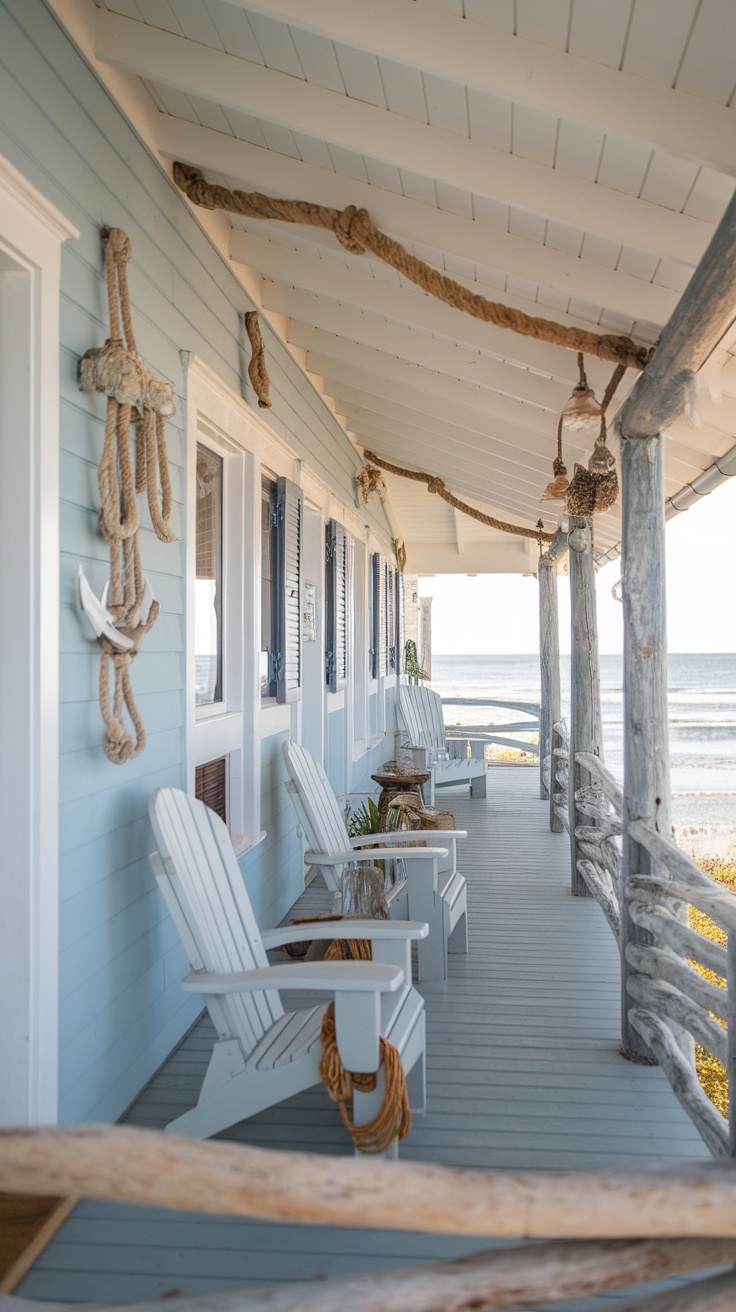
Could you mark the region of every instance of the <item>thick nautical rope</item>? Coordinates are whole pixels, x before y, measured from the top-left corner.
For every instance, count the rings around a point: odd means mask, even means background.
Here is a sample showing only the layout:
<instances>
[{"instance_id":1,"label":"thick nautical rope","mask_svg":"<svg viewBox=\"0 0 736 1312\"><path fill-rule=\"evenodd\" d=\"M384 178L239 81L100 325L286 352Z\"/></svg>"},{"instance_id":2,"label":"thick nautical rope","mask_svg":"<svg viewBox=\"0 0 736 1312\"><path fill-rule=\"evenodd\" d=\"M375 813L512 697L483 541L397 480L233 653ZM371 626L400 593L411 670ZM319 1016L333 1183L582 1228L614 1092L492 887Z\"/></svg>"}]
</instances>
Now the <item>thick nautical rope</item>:
<instances>
[{"instance_id":1,"label":"thick nautical rope","mask_svg":"<svg viewBox=\"0 0 736 1312\"><path fill-rule=\"evenodd\" d=\"M105 264L110 335L103 347L86 351L80 366L80 385L85 390L107 393L105 436L98 471L100 500L99 531L110 546L110 593L107 608L122 639L132 642L132 647L117 645L110 636L101 636L100 707L105 726L104 751L110 761L119 765L142 753L147 738L133 695L130 670L144 637L158 618L159 606L153 601L147 616L140 615L145 586L139 550L140 513L136 493L146 489L153 530L164 543L178 540L168 523L173 505L164 431L166 416L175 413L172 385L161 381L143 366L136 347L126 269L133 253L130 239L120 228L102 230L106 239ZM135 475L131 455L131 423L136 427ZM126 708L135 736L131 734L122 715ZM114 689L110 701L111 667L114 672Z\"/></svg>"},{"instance_id":2,"label":"thick nautical rope","mask_svg":"<svg viewBox=\"0 0 736 1312\"><path fill-rule=\"evenodd\" d=\"M277 199L257 192L248 193L208 183L200 170L177 161L174 165L174 181L194 204L209 209L221 209L253 218L302 224L330 230L351 254L361 255L369 251L427 292L448 304L484 321L520 334L642 370L651 356L651 348L635 343L630 337L595 333L527 314L512 307L492 301L468 289L411 254L400 244L375 227L366 209L348 205L343 211L307 202Z\"/></svg>"},{"instance_id":3,"label":"thick nautical rope","mask_svg":"<svg viewBox=\"0 0 736 1312\"><path fill-rule=\"evenodd\" d=\"M375 1074L358 1074L345 1071L340 1058L337 1046L334 1003L330 1003L324 1015L322 1025L322 1055L320 1074L331 1098L338 1103L342 1120L357 1150L366 1154L386 1153L396 1140L405 1138L411 1127L412 1118L405 1076L399 1053L384 1037L380 1037L380 1064L384 1067L385 1091L382 1107L374 1118L366 1124L355 1126L346 1107L355 1092L371 1092L376 1088L377 1078Z\"/></svg>"},{"instance_id":4,"label":"thick nautical rope","mask_svg":"<svg viewBox=\"0 0 736 1312\"><path fill-rule=\"evenodd\" d=\"M404 469L389 462L367 449L363 452L365 459L370 465L375 465L389 472L414 481L424 482L430 492L438 495L457 510L494 529L522 537L550 542L554 535L549 533L541 533L535 528L527 528L502 521L469 505L457 497L447 489L442 479L426 473Z\"/></svg>"},{"instance_id":5,"label":"thick nautical rope","mask_svg":"<svg viewBox=\"0 0 736 1312\"><path fill-rule=\"evenodd\" d=\"M270 408L272 404L270 398L270 382L265 359L265 349L259 323L259 316L257 311L249 311L244 315L245 324L252 350L251 360L248 366L248 374L258 399L259 408Z\"/></svg>"}]
</instances>

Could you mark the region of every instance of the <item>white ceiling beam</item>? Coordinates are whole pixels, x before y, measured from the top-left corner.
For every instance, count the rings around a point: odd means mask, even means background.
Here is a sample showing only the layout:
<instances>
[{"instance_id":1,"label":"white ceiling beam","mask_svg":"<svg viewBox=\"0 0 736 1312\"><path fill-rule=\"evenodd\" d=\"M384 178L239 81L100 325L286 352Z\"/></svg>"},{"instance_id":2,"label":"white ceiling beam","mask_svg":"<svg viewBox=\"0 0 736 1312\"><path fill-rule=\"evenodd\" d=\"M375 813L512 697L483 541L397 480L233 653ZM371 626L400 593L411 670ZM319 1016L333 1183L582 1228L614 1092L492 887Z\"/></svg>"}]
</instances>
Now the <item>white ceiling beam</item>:
<instances>
[{"instance_id":1,"label":"white ceiling beam","mask_svg":"<svg viewBox=\"0 0 736 1312\"><path fill-rule=\"evenodd\" d=\"M544 484L537 487L521 487L510 481L497 482L491 469L485 475L460 463L448 452L443 456L433 456L433 467L427 470L427 454L421 443L410 442L390 431L375 429L366 426L361 440L365 446L391 462L426 472L442 478L448 489L456 495L477 502L483 509L492 504L500 510L518 516L527 527L541 517L547 523L558 520L561 506L556 505L540 506L539 500Z\"/></svg>"},{"instance_id":2,"label":"white ceiling beam","mask_svg":"<svg viewBox=\"0 0 736 1312\"><path fill-rule=\"evenodd\" d=\"M490 146L345 96L125 17L99 9L96 19L96 57L115 67L315 137L488 198L499 200L661 256L668 255L692 264L698 261L711 235L712 225Z\"/></svg>"},{"instance_id":3,"label":"white ceiling beam","mask_svg":"<svg viewBox=\"0 0 736 1312\"><path fill-rule=\"evenodd\" d=\"M499 96L636 138L731 175L736 175L736 111L612 67L498 29L413 0L335 0L292 0L229 0L242 8L249 8L324 37Z\"/></svg>"},{"instance_id":4,"label":"white ceiling beam","mask_svg":"<svg viewBox=\"0 0 736 1312\"><path fill-rule=\"evenodd\" d=\"M348 411L351 427L358 437L367 431L388 433L400 441L426 452L426 472L432 474L435 470L428 465L440 456L444 461L450 460L453 466L486 478L509 478L509 485L515 485L539 496L551 477L551 459L545 465L541 453L517 452L518 459L509 456L509 450L500 452L490 444L480 446L462 436L462 431L446 426L445 430L431 430L419 424L356 407L349 406Z\"/></svg>"},{"instance_id":5,"label":"white ceiling beam","mask_svg":"<svg viewBox=\"0 0 736 1312\"><path fill-rule=\"evenodd\" d=\"M385 429L400 438L417 443L429 452L451 450L454 457L468 470L475 465L482 471L494 470L497 476L519 483L533 483L537 498L552 477L552 460L556 452L556 437L529 434L525 444L512 445L492 438L477 438L466 430L451 424L434 423L417 413L385 412L369 405L362 406L344 400L345 415L351 429L358 435L368 429ZM666 477L673 492L699 475L711 462L709 458L697 454L677 443L669 443L666 452ZM587 463L593 444L593 433L580 445L580 434L565 432L563 454L569 472L576 462Z\"/></svg>"},{"instance_id":6,"label":"white ceiling beam","mask_svg":"<svg viewBox=\"0 0 736 1312\"><path fill-rule=\"evenodd\" d=\"M380 383L386 382L417 389L444 402L458 402L478 411L545 432L555 425L559 406L541 406L502 395L475 381L470 382L439 372L436 368L409 362L386 350L367 346L308 325L298 327L299 344L308 352L307 367L309 372L321 377L326 371L334 377L336 365L368 373Z\"/></svg>"},{"instance_id":7,"label":"white ceiling beam","mask_svg":"<svg viewBox=\"0 0 736 1312\"><path fill-rule=\"evenodd\" d=\"M523 278L538 285L592 302L631 319L664 325L680 297L677 292L507 232L487 222L467 218L304 162L297 160L162 113L159 128L159 152L164 156L233 178L243 190L257 190L286 198L290 196L340 209L352 204L368 210L375 225L409 247L415 242ZM484 294L531 314L539 314L568 326L596 327L577 317L537 305L529 300L484 288ZM319 229L298 228L302 239L337 246L337 239Z\"/></svg>"},{"instance_id":8,"label":"white ceiling beam","mask_svg":"<svg viewBox=\"0 0 736 1312\"><path fill-rule=\"evenodd\" d=\"M570 396L570 385L499 360L471 347L451 341L439 340L406 324L387 320L376 313L370 313L269 282L267 299L264 291L264 307L285 315L289 320L286 337L293 345L304 346L302 327L313 327L392 354L399 358L453 377L481 383L485 387L512 398L530 401L559 411Z\"/></svg>"},{"instance_id":9,"label":"white ceiling beam","mask_svg":"<svg viewBox=\"0 0 736 1312\"><path fill-rule=\"evenodd\" d=\"M418 289L399 285L373 276L370 269L355 268L360 257L348 260L321 257L303 250L294 251L253 232L234 229L231 243L231 259L255 269L267 280L347 303L454 338L505 359L509 359L568 381L577 381L576 355L572 350L528 337L480 320ZM604 385L613 370L611 365L592 357L586 363L592 385ZM465 283L473 293L492 297L491 290L477 282ZM544 315L543 307L531 306L534 312ZM589 325L589 331L601 332L597 325Z\"/></svg>"},{"instance_id":10,"label":"white ceiling beam","mask_svg":"<svg viewBox=\"0 0 736 1312\"><path fill-rule=\"evenodd\" d=\"M484 452L489 459L505 459L535 472L549 472L556 449L556 426L550 418L546 432L536 432L505 423L483 422L483 418L472 427L468 427L456 411L453 418L438 415L431 397L426 400L422 408L413 408L409 399L405 405L395 403L375 394L354 389L336 380L326 379L325 383L329 394L334 396L345 415L360 421L371 417L369 422L380 423L386 420L412 426L423 433L437 435L476 452ZM593 434L586 439L579 432L565 433L565 456L568 461L587 459L593 444Z\"/></svg>"}]
</instances>

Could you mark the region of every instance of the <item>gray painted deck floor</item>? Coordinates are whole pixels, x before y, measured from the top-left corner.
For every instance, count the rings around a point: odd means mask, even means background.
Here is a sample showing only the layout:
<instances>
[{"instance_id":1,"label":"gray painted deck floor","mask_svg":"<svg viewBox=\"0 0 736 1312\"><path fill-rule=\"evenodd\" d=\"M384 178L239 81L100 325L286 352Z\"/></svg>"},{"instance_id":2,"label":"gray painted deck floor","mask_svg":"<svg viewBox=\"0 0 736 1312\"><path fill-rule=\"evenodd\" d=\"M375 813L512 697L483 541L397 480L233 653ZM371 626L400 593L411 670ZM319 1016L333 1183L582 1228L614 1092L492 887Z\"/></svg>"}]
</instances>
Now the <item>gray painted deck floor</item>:
<instances>
[{"instance_id":1,"label":"gray painted deck floor","mask_svg":"<svg viewBox=\"0 0 736 1312\"><path fill-rule=\"evenodd\" d=\"M428 1112L416 1120L401 1157L466 1167L512 1169L589 1169L707 1157L707 1151L658 1070L629 1064L618 1054L619 954L603 916L594 901L569 897L568 838L548 833L546 804L539 802L537 771L496 767L489 772L488 800L470 801L466 789L446 790L439 797L470 833L462 848L462 868L469 878L470 954L451 957L449 985L424 987L428 1019ZM484 1243L415 1234L286 1226L158 1211L85 1201L78 1206L18 1290L24 1297L54 1300L133 1300L155 1297L172 1288L193 1292L342 1274L457 1255ZM271 1147L346 1154L350 1150L335 1107L318 1088L245 1122L224 1137ZM194 1103L213 1039L211 1024L202 1019L140 1097L127 1118L131 1124L160 1127ZM300 914L323 909L328 895L315 883L297 903ZM574 1305L581 1310L612 1308L623 1295L610 1295Z\"/></svg>"}]
</instances>

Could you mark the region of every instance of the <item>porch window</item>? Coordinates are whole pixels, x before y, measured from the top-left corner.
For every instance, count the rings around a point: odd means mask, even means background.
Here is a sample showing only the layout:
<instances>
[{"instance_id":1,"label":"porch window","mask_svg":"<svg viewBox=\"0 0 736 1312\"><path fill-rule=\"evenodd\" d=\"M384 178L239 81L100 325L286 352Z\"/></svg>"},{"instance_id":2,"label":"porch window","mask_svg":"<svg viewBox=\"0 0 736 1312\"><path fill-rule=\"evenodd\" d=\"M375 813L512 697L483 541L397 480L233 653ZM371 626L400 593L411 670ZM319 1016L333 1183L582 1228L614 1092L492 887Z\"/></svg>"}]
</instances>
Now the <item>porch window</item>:
<instances>
[{"instance_id":1,"label":"porch window","mask_svg":"<svg viewBox=\"0 0 736 1312\"><path fill-rule=\"evenodd\" d=\"M386 624L387 646L387 673L394 674L397 668L396 600L395 593L395 570L387 563L385 564L386 578L385 594L386 600Z\"/></svg>"},{"instance_id":2,"label":"porch window","mask_svg":"<svg viewBox=\"0 0 736 1312\"><path fill-rule=\"evenodd\" d=\"M279 703L290 703L300 698L302 678L301 628L302 622L302 541L303 502L300 489L288 479L281 477L275 482L263 479L261 533L262 578L261 641L260 672L262 697L275 697Z\"/></svg>"},{"instance_id":3,"label":"porch window","mask_svg":"<svg viewBox=\"0 0 736 1312\"><path fill-rule=\"evenodd\" d=\"M369 657L370 678L384 677L388 669L387 612L387 567L378 552L371 555L371 641Z\"/></svg>"},{"instance_id":4,"label":"porch window","mask_svg":"<svg viewBox=\"0 0 736 1312\"><path fill-rule=\"evenodd\" d=\"M260 658L260 684L262 697L276 697L276 681L274 658L277 646L276 624L277 614L276 571L276 483L264 476L261 486L261 635Z\"/></svg>"},{"instance_id":5,"label":"porch window","mask_svg":"<svg viewBox=\"0 0 736 1312\"><path fill-rule=\"evenodd\" d=\"M196 470L196 575L194 605L195 676L195 703L197 707L221 702L223 698L222 641L223 634L222 607L223 550L222 530L223 458L198 442Z\"/></svg>"},{"instance_id":6,"label":"porch window","mask_svg":"<svg viewBox=\"0 0 736 1312\"><path fill-rule=\"evenodd\" d=\"M396 574L396 639L397 645L395 670L398 677L404 672L405 622L405 598L404 575L402 571L397 569Z\"/></svg>"},{"instance_id":7,"label":"porch window","mask_svg":"<svg viewBox=\"0 0 736 1312\"><path fill-rule=\"evenodd\" d=\"M345 529L333 519L326 525L326 682L331 693L346 686L348 670L348 544Z\"/></svg>"}]
</instances>

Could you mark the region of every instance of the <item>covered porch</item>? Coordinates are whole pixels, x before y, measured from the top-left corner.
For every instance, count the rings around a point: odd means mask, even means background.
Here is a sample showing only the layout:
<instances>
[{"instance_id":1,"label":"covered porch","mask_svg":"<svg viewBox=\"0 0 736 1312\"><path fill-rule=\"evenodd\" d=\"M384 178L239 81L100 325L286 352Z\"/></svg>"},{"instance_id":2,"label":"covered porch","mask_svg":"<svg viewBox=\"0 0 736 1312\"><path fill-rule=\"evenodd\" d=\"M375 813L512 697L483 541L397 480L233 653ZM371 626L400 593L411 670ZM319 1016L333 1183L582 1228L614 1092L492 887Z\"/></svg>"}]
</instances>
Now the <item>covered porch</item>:
<instances>
[{"instance_id":1,"label":"covered porch","mask_svg":"<svg viewBox=\"0 0 736 1312\"><path fill-rule=\"evenodd\" d=\"M428 1027L428 1093L426 1114L417 1117L401 1149L402 1160L490 1170L589 1170L705 1160L709 1154L692 1123L677 1102L661 1069L629 1062L620 1055L620 969L618 947L595 900L570 897L570 850L566 835L550 833L548 804L539 798L538 773L532 768L496 767L489 771L488 798L470 799L466 788L444 790L442 799L468 833L461 852L469 890L470 952L451 956L448 985L424 985ZM17 1291L27 1299L133 1301L154 1298L174 1288L187 1294L337 1276L456 1256L487 1245L487 1240L387 1231L285 1225L138 1208L92 1200L81 1202ZM347 1155L352 1148L334 1105L319 1087L244 1122L225 1137L264 1148ZM195 1103L212 1047L213 1031L208 1018L200 1021L129 1110L127 1124L158 1129ZM330 898L320 881L313 881L292 912L309 915L327 909Z\"/></svg>"}]
</instances>

